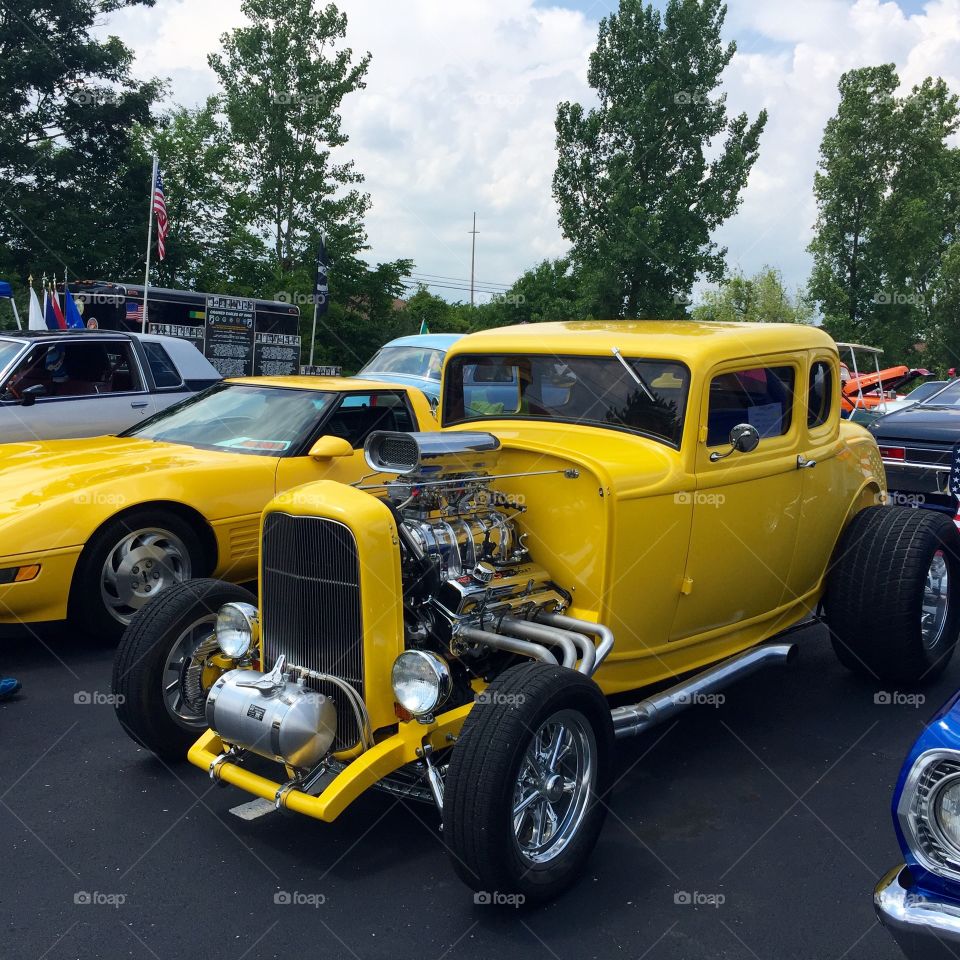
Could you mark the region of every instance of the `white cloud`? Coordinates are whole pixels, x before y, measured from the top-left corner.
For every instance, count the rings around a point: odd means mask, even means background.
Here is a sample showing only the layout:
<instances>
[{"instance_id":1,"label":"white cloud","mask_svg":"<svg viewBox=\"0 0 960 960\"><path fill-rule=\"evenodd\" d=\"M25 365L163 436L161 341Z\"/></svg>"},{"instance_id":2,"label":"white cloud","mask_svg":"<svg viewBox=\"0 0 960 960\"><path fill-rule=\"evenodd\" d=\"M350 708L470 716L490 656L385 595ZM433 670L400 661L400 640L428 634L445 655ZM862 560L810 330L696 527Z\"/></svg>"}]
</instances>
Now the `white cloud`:
<instances>
[{"instance_id":1,"label":"white cloud","mask_svg":"<svg viewBox=\"0 0 960 960\"><path fill-rule=\"evenodd\" d=\"M394 4L364 0L340 0L349 18L348 41L354 50L374 53L366 90L344 102L344 125L352 140L347 150L363 173L374 204L368 220L372 260L413 257L420 272L465 278L469 275L471 215L478 211L477 279L508 282L539 260L565 251L550 190L555 160L553 120L559 100L591 100L586 81L587 57L596 37L596 23L578 12L534 4L534 0L473 0L469 3L417 0ZM740 212L718 232L717 240L728 247L730 264L750 272L767 263L780 267L791 285L802 283L809 272L808 244L815 212L812 185L822 127L837 106L836 85L844 69L895 61L907 88L933 73L960 90L960 0L931 0L911 15L893 0L806 0L802 3L730 0L726 32L740 48L725 76L729 110L755 116L763 106L771 114ZM136 50L138 74L171 76L174 101L195 104L216 87L205 60L223 32L242 22L239 0L160 0L155 8L123 11L109 18L105 31L117 33Z\"/></svg>"}]
</instances>

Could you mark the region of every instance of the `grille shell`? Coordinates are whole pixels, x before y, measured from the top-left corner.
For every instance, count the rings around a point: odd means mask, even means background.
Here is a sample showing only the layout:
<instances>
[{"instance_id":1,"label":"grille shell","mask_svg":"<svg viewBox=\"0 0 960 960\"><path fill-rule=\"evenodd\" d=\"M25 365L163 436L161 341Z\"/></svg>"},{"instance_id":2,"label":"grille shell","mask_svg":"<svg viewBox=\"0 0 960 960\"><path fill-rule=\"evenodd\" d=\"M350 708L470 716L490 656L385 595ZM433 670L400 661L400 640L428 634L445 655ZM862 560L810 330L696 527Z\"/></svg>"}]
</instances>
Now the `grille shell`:
<instances>
[{"instance_id":1,"label":"grille shell","mask_svg":"<svg viewBox=\"0 0 960 960\"><path fill-rule=\"evenodd\" d=\"M361 600L359 551L354 533L345 524L326 518L272 512L264 519L261 586L264 669L270 669L281 654L286 656L288 664L335 676L348 683L364 698L363 618ZM307 678L305 685L333 699L337 709L337 735L333 745L335 752L356 746L362 736L353 710L343 693L330 683Z\"/></svg>"}]
</instances>

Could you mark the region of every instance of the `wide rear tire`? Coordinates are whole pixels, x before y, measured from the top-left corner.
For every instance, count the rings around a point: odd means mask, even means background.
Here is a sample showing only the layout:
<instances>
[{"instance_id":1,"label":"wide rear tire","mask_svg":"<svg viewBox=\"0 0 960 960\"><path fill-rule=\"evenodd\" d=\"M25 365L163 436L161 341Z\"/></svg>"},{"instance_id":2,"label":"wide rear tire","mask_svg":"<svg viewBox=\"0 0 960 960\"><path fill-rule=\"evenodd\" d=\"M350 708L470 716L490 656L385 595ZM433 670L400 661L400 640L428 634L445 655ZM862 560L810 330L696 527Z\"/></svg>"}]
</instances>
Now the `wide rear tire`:
<instances>
[{"instance_id":1,"label":"wide rear tire","mask_svg":"<svg viewBox=\"0 0 960 960\"><path fill-rule=\"evenodd\" d=\"M147 603L134 617L122 638L115 654L112 685L118 720L132 739L166 761L184 761L188 749L207 727L203 707L206 691L201 682L203 658L217 649L212 638L217 611L225 604L233 602L256 603L256 598L243 587L212 579L199 579L172 586Z\"/></svg>"},{"instance_id":2,"label":"wide rear tire","mask_svg":"<svg viewBox=\"0 0 960 960\"><path fill-rule=\"evenodd\" d=\"M451 757L444 788L444 838L456 872L476 893L475 902L514 905L551 899L578 878L597 840L604 821L613 768L613 728L608 703L596 684L585 676L565 668L533 663L511 667L490 685L469 713Z\"/></svg>"},{"instance_id":3,"label":"wide rear tire","mask_svg":"<svg viewBox=\"0 0 960 960\"><path fill-rule=\"evenodd\" d=\"M841 663L856 674L885 683L915 685L932 681L945 669L954 651L960 626L960 535L949 516L930 510L878 506L864 509L854 517L844 533L829 572L825 611L834 649Z\"/></svg>"}]
</instances>

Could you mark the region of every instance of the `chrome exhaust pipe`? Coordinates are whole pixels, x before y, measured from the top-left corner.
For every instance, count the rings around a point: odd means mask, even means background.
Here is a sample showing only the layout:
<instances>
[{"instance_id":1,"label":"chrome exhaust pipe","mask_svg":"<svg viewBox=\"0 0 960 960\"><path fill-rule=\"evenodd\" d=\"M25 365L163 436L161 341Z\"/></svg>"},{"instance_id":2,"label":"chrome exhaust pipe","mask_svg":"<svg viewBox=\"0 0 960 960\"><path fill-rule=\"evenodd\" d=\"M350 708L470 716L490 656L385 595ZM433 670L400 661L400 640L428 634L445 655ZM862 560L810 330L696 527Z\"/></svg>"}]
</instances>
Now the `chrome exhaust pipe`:
<instances>
[{"instance_id":1,"label":"chrome exhaust pipe","mask_svg":"<svg viewBox=\"0 0 960 960\"><path fill-rule=\"evenodd\" d=\"M515 654L523 655L552 666L557 666L558 662L548 649L540 644L466 626L461 626L456 630L456 635L470 641Z\"/></svg>"},{"instance_id":2,"label":"chrome exhaust pipe","mask_svg":"<svg viewBox=\"0 0 960 960\"><path fill-rule=\"evenodd\" d=\"M581 634L590 637L597 637L600 643L595 645L595 660L589 672L589 676L601 665L614 646L614 636L612 631L605 625L571 617L563 614L541 612L535 615L535 620L561 629Z\"/></svg>"},{"instance_id":3,"label":"chrome exhaust pipe","mask_svg":"<svg viewBox=\"0 0 960 960\"><path fill-rule=\"evenodd\" d=\"M559 647L562 652L562 666L573 669L583 649L580 643L576 642L569 632L552 627L508 616L503 616L498 623L499 630L506 634L548 645Z\"/></svg>"},{"instance_id":4,"label":"chrome exhaust pipe","mask_svg":"<svg viewBox=\"0 0 960 960\"><path fill-rule=\"evenodd\" d=\"M620 738L637 735L675 715L690 706L697 704L700 699L765 666L788 663L794 658L797 649L795 644L771 644L751 649L728 659L680 683L637 703L616 708L611 711L616 738Z\"/></svg>"}]
</instances>

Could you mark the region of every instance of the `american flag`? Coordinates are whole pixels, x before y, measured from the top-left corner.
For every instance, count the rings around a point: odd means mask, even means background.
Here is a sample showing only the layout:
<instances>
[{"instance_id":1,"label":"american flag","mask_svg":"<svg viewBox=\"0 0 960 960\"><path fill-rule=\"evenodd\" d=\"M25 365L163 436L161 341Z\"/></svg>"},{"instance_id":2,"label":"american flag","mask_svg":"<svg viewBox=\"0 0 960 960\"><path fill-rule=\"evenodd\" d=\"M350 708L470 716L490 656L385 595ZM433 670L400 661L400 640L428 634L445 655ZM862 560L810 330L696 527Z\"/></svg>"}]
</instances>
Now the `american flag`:
<instances>
[{"instance_id":1,"label":"american flag","mask_svg":"<svg viewBox=\"0 0 960 960\"><path fill-rule=\"evenodd\" d=\"M156 217L157 227L157 250L160 260L165 260L165 241L169 227L161 174L158 166L153 191L152 209Z\"/></svg>"},{"instance_id":2,"label":"american flag","mask_svg":"<svg viewBox=\"0 0 960 960\"><path fill-rule=\"evenodd\" d=\"M142 325L143 319L143 303L139 303L127 302L126 307L126 312L127 320L133 323L140 324Z\"/></svg>"}]
</instances>

